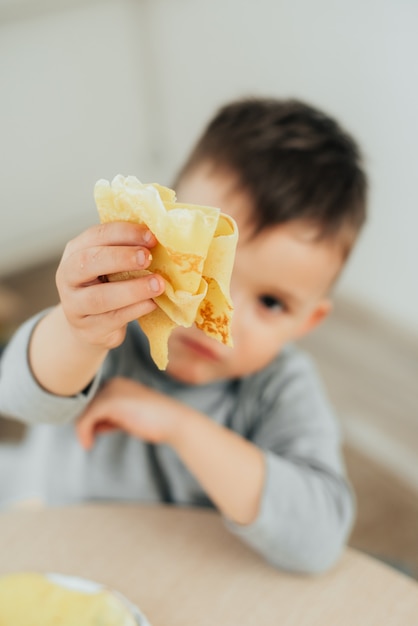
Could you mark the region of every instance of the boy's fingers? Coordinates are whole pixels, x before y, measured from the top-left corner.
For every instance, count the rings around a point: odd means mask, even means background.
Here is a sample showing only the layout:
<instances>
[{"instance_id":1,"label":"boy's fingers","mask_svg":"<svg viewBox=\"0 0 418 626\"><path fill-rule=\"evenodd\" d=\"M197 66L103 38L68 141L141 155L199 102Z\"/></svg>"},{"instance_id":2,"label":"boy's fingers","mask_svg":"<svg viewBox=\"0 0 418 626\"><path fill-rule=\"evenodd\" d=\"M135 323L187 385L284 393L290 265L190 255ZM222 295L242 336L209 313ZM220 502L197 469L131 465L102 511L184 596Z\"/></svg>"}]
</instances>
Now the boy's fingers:
<instances>
[{"instance_id":1,"label":"boy's fingers","mask_svg":"<svg viewBox=\"0 0 418 626\"><path fill-rule=\"evenodd\" d=\"M97 246L140 246L153 247L157 242L155 237L144 224L138 224L127 222L112 222L108 223L95 225L86 230L68 243L66 249L65 255L68 256L85 248Z\"/></svg>"},{"instance_id":2,"label":"boy's fingers","mask_svg":"<svg viewBox=\"0 0 418 626\"><path fill-rule=\"evenodd\" d=\"M93 434L88 421L81 418L76 424L75 426L77 438L81 445L85 450L89 450L93 445L94 441Z\"/></svg>"},{"instance_id":3,"label":"boy's fingers","mask_svg":"<svg viewBox=\"0 0 418 626\"><path fill-rule=\"evenodd\" d=\"M79 311L79 315L86 317L96 316L108 313L115 313L120 310L129 307L137 305L142 305L156 297L163 292L165 285L164 280L159 276L154 274L150 274L143 277L119 281L105 283L99 282L83 289L77 290L73 295L73 305ZM146 308L153 310L154 306ZM155 303L150 302L150 305Z\"/></svg>"},{"instance_id":4,"label":"boy's fingers","mask_svg":"<svg viewBox=\"0 0 418 626\"><path fill-rule=\"evenodd\" d=\"M152 254L146 247L130 246L118 246L94 246L75 253L61 267L60 271L66 283L75 288L81 286L90 284L98 279L98 277L125 271L138 271L147 269L152 259Z\"/></svg>"},{"instance_id":5,"label":"boy's fingers","mask_svg":"<svg viewBox=\"0 0 418 626\"><path fill-rule=\"evenodd\" d=\"M96 423L94 427L94 430L95 434L101 434L111 432L119 429L117 425L106 419L103 419L103 420Z\"/></svg>"},{"instance_id":6,"label":"boy's fingers","mask_svg":"<svg viewBox=\"0 0 418 626\"><path fill-rule=\"evenodd\" d=\"M94 315L89 315L79 319L76 325L78 330L87 337L89 342L94 345L104 345L109 349L116 347L122 342L125 335L125 330L128 323L145 315L154 311L157 306L153 300L145 300L123 308L106 313Z\"/></svg>"}]
</instances>

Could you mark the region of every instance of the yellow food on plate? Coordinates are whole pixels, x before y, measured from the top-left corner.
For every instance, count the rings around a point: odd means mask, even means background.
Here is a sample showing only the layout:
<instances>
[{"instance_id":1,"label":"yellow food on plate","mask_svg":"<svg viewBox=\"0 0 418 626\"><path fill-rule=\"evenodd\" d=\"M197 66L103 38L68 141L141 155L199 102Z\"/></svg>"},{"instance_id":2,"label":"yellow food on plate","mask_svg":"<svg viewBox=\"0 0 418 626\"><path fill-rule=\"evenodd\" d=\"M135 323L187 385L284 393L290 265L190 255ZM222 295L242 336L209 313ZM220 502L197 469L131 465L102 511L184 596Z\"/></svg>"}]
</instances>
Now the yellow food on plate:
<instances>
[{"instance_id":1,"label":"yellow food on plate","mask_svg":"<svg viewBox=\"0 0 418 626\"><path fill-rule=\"evenodd\" d=\"M208 335L227 345L232 346L231 330L232 306L229 288L238 235L237 225L232 218L221 212L219 208L181 203L177 202L175 191L157 184L143 184L135 177L118 175L112 181L100 180L95 185L94 196L101 222L122 221L145 224L155 236L158 242L152 250L152 260L149 269L110 275L109 280L122 280L154 273L161 275L165 279L166 287L164 293L154 299L159 306L152 312L138 319L139 324L148 338L152 358L160 369L166 369L168 362L168 339L175 326L189 327L194 323Z\"/></svg>"},{"instance_id":2,"label":"yellow food on plate","mask_svg":"<svg viewBox=\"0 0 418 626\"><path fill-rule=\"evenodd\" d=\"M54 581L54 577L30 572L24 573L11 574L0 578L0 626L137 626L139 622L134 617L130 611L116 595L94 583L77 579L67 579L71 581L93 584L93 590L81 591L63 586Z\"/></svg>"}]
</instances>

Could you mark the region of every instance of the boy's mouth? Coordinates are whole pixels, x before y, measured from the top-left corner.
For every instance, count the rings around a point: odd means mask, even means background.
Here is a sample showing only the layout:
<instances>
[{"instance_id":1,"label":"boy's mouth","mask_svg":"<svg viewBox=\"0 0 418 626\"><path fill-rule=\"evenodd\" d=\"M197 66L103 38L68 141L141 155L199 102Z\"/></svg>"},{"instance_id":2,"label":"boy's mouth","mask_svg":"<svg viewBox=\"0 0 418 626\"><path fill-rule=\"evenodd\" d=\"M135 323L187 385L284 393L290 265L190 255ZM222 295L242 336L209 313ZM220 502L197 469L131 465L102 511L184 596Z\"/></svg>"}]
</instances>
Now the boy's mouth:
<instances>
[{"instance_id":1,"label":"boy's mouth","mask_svg":"<svg viewBox=\"0 0 418 626\"><path fill-rule=\"evenodd\" d=\"M207 359L213 361L219 361L220 357L217 352L201 342L185 336L181 336L181 342L185 348L189 350L199 356Z\"/></svg>"}]
</instances>

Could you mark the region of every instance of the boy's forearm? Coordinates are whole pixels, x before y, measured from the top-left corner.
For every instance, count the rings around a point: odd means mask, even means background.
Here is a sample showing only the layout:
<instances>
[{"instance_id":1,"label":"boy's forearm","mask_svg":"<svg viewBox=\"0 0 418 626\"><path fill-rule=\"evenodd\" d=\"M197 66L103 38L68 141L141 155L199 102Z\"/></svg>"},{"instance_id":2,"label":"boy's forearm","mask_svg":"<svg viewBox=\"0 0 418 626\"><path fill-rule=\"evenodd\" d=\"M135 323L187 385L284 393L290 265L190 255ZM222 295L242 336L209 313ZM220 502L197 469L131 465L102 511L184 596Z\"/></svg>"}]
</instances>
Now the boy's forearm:
<instances>
[{"instance_id":1,"label":"boy's forearm","mask_svg":"<svg viewBox=\"0 0 418 626\"><path fill-rule=\"evenodd\" d=\"M182 415L173 433L170 443L188 468L192 472L219 510L228 518L236 523L246 525L254 521L258 514L264 481L265 470L264 455L260 449L237 434L219 425L197 412L191 411Z\"/></svg>"},{"instance_id":2,"label":"boy's forearm","mask_svg":"<svg viewBox=\"0 0 418 626\"><path fill-rule=\"evenodd\" d=\"M29 362L34 376L39 384L50 393L63 396L70 396L75 395L84 389L93 379L100 367L107 354L108 350L81 342L73 333L67 321L62 309L59 305L42 318L33 332L29 347Z\"/></svg>"}]
</instances>

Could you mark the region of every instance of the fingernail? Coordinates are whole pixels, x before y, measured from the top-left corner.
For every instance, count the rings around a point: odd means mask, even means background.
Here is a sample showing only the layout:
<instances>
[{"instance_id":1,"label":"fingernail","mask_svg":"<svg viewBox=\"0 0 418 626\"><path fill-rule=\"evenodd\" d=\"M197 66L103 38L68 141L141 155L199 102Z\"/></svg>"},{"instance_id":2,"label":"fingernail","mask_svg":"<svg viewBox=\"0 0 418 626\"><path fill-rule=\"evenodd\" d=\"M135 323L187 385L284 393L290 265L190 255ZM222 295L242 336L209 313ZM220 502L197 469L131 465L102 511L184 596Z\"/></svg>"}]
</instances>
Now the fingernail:
<instances>
[{"instance_id":1,"label":"fingernail","mask_svg":"<svg viewBox=\"0 0 418 626\"><path fill-rule=\"evenodd\" d=\"M153 237L153 235L150 230L148 230L144 232L143 238L145 242L145 243L149 243Z\"/></svg>"},{"instance_id":2,"label":"fingernail","mask_svg":"<svg viewBox=\"0 0 418 626\"><path fill-rule=\"evenodd\" d=\"M144 250L138 250L137 255L137 261L138 265L142 267L145 265L146 259L145 253Z\"/></svg>"},{"instance_id":3,"label":"fingernail","mask_svg":"<svg viewBox=\"0 0 418 626\"><path fill-rule=\"evenodd\" d=\"M155 292L159 292L161 290L160 283L159 279L154 276L152 276L149 281L149 283L151 290Z\"/></svg>"}]
</instances>

